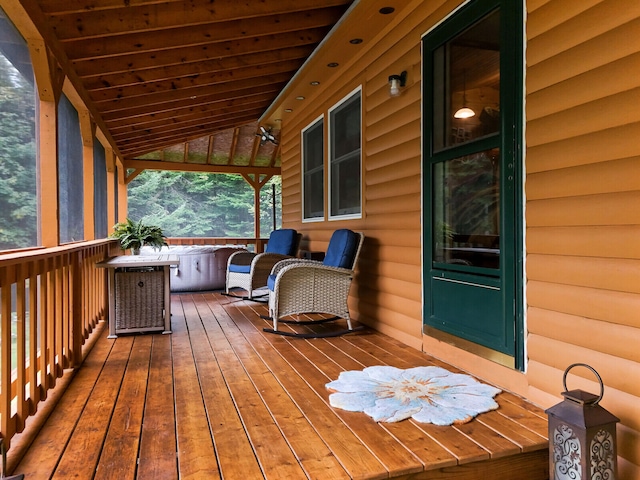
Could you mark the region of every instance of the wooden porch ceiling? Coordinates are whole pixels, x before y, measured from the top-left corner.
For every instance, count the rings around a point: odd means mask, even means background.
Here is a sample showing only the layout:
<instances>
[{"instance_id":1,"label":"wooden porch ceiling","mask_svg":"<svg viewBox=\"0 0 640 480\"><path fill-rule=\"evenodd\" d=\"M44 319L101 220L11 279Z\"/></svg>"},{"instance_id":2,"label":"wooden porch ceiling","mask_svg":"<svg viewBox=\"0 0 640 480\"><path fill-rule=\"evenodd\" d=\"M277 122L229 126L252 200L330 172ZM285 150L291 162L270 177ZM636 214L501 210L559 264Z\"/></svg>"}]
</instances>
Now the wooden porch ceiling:
<instances>
[{"instance_id":1,"label":"wooden porch ceiling","mask_svg":"<svg viewBox=\"0 0 640 480\"><path fill-rule=\"evenodd\" d=\"M237 164L232 150L226 161L228 165L245 166L254 165L260 153L260 143L254 141L258 126L257 121L349 7L354 0L294 0L260 1L214 0L203 2L192 0L21 0L31 18L38 18L48 33L45 38L58 44L54 51L62 51L90 101L90 110L100 118L122 159L126 161L150 154L161 157L150 160L202 164L202 154L209 152L208 160L203 164L219 165L221 159L211 160L217 137L236 147L249 143L249 161L241 155ZM168 160L167 150L179 150L183 148L182 159ZM272 150L263 155L270 159L278 156ZM272 125L277 136L278 125Z\"/></svg>"}]
</instances>

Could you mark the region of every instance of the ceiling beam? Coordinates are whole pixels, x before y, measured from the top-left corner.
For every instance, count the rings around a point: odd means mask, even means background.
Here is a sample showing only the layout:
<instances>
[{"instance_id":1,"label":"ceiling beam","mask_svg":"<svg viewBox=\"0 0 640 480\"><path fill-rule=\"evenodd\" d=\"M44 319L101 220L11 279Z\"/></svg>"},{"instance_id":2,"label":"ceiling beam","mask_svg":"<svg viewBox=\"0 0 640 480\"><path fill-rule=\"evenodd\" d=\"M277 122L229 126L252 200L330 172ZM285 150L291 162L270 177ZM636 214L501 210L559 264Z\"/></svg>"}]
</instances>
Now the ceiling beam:
<instances>
[{"instance_id":1,"label":"ceiling beam","mask_svg":"<svg viewBox=\"0 0 640 480\"><path fill-rule=\"evenodd\" d=\"M256 166L250 167L245 166L223 165L201 164L191 164L170 162L158 161L136 160L124 160L123 163L125 170L132 169L146 169L159 170L182 171L212 173L218 173L237 174L244 175L248 174L265 175L281 175L280 167L260 167Z\"/></svg>"}]
</instances>

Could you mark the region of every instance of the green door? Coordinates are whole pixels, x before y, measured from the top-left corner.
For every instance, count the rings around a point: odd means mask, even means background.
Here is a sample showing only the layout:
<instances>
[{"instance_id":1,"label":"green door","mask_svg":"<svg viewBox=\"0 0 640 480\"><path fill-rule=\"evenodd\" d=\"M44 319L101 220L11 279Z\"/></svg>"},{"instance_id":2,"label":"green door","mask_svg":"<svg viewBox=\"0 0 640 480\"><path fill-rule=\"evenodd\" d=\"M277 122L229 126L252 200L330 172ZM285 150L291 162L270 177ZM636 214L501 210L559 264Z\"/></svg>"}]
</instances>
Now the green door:
<instances>
[{"instance_id":1,"label":"green door","mask_svg":"<svg viewBox=\"0 0 640 480\"><path fill-rule=\"evenodd\" d=\"M424 87L424 206L424 289L426 330L440 332L512 358L514 366L522 363L521 347L522 275L521 169L522 61L521 46L522 16L518 2L493 1L472 1L428 34L423 39Z\"/></svg>"}]
</instances>

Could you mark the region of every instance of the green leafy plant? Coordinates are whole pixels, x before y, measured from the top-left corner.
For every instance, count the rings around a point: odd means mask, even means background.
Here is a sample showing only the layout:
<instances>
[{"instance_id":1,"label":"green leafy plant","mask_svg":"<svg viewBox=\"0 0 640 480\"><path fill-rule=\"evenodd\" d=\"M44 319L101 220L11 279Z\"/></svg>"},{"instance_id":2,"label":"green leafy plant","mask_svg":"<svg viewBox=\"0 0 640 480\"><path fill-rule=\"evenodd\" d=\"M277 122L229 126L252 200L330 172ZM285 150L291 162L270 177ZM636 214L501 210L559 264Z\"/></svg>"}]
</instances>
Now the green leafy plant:
<instances>
[{"instance_id":1,"label":"green leafy plant","mask_svg":"<svg viewBox=\"0 0 640 480\"><path fill-rule=\"evenodd\" d=\"M112 238L117 238L120 242L122 250L131 249L133 254L138 254L141 247L147 245L159 250L161 248L167 245L166 238L161 228L157 226L145 225L142 221L134 222L128 217L125 222L119 222L114 227L114 231L111 235Z\"/></svg>"}]
</instances>

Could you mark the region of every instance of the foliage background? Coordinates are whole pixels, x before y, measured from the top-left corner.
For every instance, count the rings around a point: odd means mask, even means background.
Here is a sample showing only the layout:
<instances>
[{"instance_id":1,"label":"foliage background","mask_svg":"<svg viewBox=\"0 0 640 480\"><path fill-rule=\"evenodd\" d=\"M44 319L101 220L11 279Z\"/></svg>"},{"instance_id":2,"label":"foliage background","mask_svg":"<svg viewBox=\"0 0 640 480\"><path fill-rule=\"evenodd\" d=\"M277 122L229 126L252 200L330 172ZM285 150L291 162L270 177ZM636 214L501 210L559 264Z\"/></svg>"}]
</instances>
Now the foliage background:
<instances>
[{"instance_id":1,"label":"foliage background","mask_svg":"<svg viewBox=\"0 0 640 480\"><path fill-rule=\"evenodd\" d=\"M150 224L160 226L167 237L254 237L254 212L253 189L240 175L146 170L136 177L128 186L128 216L136 221L141 219ZM273 229L273 185L275 186L276 216L276 229L281 227L281 178L277 176L270 179L261 191L261 228L260 237L267 237Z\"/></svg>"},{"instance_id":2,"label":"foliage background","mask_svg":"<svg viewBox=\"0 0 640 480\"><path fill-rule=\"evenodd\" d=\"M33 85L24 78L2 54L0 54L0 250L4 249L23 248L37 245L37 217L35 115L35 97Z\"/></svg>"}]
</instances>

